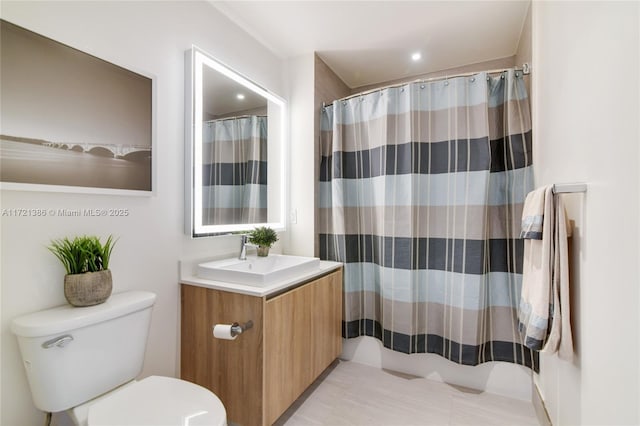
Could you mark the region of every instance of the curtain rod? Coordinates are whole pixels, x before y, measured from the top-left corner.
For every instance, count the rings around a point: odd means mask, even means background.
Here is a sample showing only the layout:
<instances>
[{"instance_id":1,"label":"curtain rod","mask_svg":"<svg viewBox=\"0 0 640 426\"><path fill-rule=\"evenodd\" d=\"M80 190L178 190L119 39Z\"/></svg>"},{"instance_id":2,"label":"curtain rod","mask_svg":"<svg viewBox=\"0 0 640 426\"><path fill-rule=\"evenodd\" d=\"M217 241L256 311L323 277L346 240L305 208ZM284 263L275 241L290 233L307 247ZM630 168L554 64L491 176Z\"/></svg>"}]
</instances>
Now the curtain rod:
<instances>
[{"instance_id":1,"label":"curtain rod","mask_svg":"<svg viewBox=\"0 0 640 426\"><path fill-rule=\"evenodd\" d=\"M408 84L417 83L423 83L441 80L447 80L453 78L472 76L483 72L490 74L503 73L511 68L507 68L505 69L496 69L485 71L476 71L452 75L448 75L424 79L420 79L412 81L407 81L393 84L372 89L338 99L338 101L342 101L380 91L391 88L400 87ZM529 75L531 71L529 63L524 63L521 69L515 68L515 71L521 71L525 75ZM325 108L327 106L324 101L321 107Z\"/></svg>"},{"instance_id":2,"label":"curtain rod","mask_svg":"<svg viewBox=\"0 0 640 426\"><path fill-rule=\"evenodd\" d=\"M221 118L214 119L208 120L203 121L203 123L211 123L220 121L233 120L246 118L257 117L267 118L267 116L265 115L240 115L242 116L237 116Z\"/></svg>"}]
</instances>

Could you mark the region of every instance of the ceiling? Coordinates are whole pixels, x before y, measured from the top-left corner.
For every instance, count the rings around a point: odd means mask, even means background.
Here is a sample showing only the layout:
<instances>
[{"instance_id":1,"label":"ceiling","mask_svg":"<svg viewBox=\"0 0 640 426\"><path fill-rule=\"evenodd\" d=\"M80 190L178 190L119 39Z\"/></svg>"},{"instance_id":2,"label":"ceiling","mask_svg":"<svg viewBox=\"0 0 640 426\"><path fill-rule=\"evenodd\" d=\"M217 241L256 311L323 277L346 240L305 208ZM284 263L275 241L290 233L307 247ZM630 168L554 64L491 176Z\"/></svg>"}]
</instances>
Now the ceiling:
<instances>
[{"instance_id":1,"label":"ceiling","mask_svg":"<svg viewBox=\"0 0 640 426\"><path fill-rule=\"evenodd\" d=\"M230 1L210 0L215 7L277 55L283 59L316 52L323 60L349 87L353 88L515 55L530 0L483 1L393 1ZM413 52L421 52L423 58L414 62L410 57Z\"/></svg>"},{"instance_id":2,"label":"ceiling","mask_svg":"<svg viewBox=\"0 0 640 426\"><path fill-rule=\"evenodd\" d=\"M244 112L248 113L252 110L263 108L266 115L267 107L267 100L262 96L251 90L239 83L211 68L203 66L203 111L206 115L206 119L213 117L217 118L221 116L234 115Z\"/></svg>"}]
</instances>

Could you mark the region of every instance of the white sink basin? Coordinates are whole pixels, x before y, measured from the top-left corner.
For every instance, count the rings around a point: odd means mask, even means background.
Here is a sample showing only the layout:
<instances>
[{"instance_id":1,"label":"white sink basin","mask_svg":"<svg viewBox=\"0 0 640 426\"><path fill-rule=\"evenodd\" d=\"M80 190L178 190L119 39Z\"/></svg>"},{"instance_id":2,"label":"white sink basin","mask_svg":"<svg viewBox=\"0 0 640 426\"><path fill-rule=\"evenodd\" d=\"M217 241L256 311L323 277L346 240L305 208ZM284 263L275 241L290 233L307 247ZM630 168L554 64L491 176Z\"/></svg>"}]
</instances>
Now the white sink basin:
<instances>
[{"instance_id":1,"label":"white sink basin","mask_svg":"<svg viewBox=\"0 0 640 426\"><path fill-rule=\"evenodd\" d=\"M318 258L272 254L266 257L247 256L247 260L227 259L202 263L197 266L197 275L202 278L225 282L255 286L263 286L298 277L318 269L320 264Z\"/></svg>"}]
</instances>

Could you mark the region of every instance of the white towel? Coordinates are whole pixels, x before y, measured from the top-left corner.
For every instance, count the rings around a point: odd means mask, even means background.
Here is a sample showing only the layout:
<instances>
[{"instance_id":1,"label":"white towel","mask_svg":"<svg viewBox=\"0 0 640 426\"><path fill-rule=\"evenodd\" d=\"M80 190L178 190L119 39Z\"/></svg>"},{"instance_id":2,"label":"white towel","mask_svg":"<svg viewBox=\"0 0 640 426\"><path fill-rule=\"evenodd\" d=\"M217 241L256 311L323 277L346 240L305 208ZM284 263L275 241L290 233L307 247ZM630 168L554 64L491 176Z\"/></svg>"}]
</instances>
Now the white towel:
<instances>
[{"instance_id":1,"label":"white towel","mask_svg":"<svg viewBox=\"0 0 640 426\"><path fill-rule=\"evenodd\" d=\"M546 196L547 188L540 188L529 193L526 198L525 203L523 207L521 231L520 238L540 240L542 239L543 222L545 211L545 202L548 198Z\"/></svg>"},{"instance_id":2,"label":"white towel","mask_svg":"<svg viewBox=\"0 0 640 426\"><path fill-rule=\"evenodd\" d=\"M559 351L560 358L570 360L573 355L573 347L570 322L568 261L567 226L565 209L560 197L554 197L552 186L546 186L533 191L527 195L523 209L522 232L521 236L525 238L524 247L523 280L520 304L518 313L519 327L524 345L532 349L548 353Z\"/></svg>"},{"instance_id":3,"label":"white towel","mask_svg":"<svg viewBox=\"0 0 640 426\"><path fill-rule=\"evenodd\" d=\"M532 191L527 195L523 209L523 228L524 246L523 279L518 316L520 332L525 346L535 350L541 350L545 343L549 327L551 297L553 250L553 189L551 185ZM534 222L533 217L540 225L532 232L529 226Z\"/></svg>"}]
</instances>

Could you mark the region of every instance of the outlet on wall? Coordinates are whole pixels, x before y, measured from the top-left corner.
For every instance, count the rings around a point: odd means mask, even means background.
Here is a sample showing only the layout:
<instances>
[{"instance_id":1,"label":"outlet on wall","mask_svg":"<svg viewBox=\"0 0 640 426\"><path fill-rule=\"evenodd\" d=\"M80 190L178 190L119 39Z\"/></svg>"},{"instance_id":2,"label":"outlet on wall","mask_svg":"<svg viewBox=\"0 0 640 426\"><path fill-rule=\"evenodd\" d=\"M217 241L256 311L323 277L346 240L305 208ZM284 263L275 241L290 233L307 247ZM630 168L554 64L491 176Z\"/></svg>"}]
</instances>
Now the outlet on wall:
<instances>
[{"instance_id":1,"label":"outlet on wall","mask_svg":"<svg viewBox=\"0 0 640 426\"><path fill-rule=\"evenodd\" d=\"M290 223L293 224L297 224L297 209L293 208L295 209L291 209L290 214Z\"/></svg>"}]
</instances>

